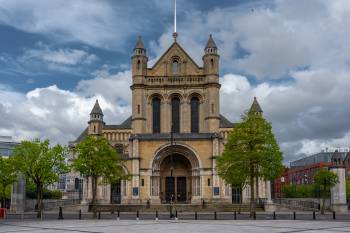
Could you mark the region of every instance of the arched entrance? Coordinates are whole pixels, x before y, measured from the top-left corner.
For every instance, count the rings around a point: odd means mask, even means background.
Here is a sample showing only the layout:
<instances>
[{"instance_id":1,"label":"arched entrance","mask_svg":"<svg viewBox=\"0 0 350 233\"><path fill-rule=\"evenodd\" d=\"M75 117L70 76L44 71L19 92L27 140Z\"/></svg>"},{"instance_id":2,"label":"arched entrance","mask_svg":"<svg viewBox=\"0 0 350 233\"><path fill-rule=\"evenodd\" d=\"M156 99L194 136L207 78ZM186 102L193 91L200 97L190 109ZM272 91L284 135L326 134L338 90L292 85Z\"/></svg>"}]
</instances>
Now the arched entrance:
<instances>
[{"instance_id":1,"label":"arched entrance","mask_svg":"<svg viewBox=\"0 0 350 233\"><path fill-rule=\"evenodd\" d=\"M172 202L179 203L191 203L194 197L199 197L200 195L199 161L193 151L184 145L168 145L161 149L157 153L152 164L152 176L151 193L154 198L158 197L162 203L168 203Z\"/></svg>"}]
</instances>

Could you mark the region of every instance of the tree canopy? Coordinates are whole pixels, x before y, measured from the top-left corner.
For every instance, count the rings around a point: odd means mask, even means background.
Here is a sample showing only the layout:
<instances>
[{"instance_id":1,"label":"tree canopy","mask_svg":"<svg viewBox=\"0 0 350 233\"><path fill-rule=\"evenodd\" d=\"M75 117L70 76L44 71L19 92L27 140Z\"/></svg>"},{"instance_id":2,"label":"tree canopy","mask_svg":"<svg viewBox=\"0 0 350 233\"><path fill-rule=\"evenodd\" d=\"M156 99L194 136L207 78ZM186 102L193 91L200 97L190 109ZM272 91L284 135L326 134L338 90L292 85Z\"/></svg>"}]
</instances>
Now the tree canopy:
<instances>
[{"instance_id":1,"label":"tree canopy","mask_svg":"<svg viewBox=\"0 0 350 233\"><path fill-rule=\"evenodd\" d=\"M103 178L106 183L114 183L127 178L127 174L125 174L122 165L122 160L120 155L118 155L115 149L113 149L106 139L102 137L97 137L89 136L75 146L74 153L76 154L77 158L74 160L73 165L74 170L79 171L82 175L86 177L91 178L92 184L92 199L91 204L96 204L97 183L99 178Z\"/></svg>"},{"instance_id":2,"label":"tree canopy","mask_svg":"<svg viewBox=\"0 0 350 233\"><path fill-rule=\"evenodd\" d=\"M59 180L59 175L70 171L65 162L65 156L67 152L66 148L60 145L50 146L49 140L42 141L38 140L32 141L23 141L13 149L13 157L15 166L17 170L21 173L28 179L36 185L37 189L37 197L38 217L41 217L43 207L42 202L43 188Z\"/></svg>"},{"instance_id":3,"label":"tree canopy","mask_svg":"<svg viewBox=\"0 0 350 233\"><path fill-rule=\"evenodd\" d=\"M314 181L316 185L320 186L321 195L322 199L321 214L324 214L325 208L325 199L329 196L328 193L329 193L331 188L335 186L339 181L338 175L328 170L323 170L323 169L316 173L314 177Z\"/></svg>"},{"instance_id":4,"label":"tree canopy","mask_svg":"<svg viewBox=\"0 0 350 233\"><path fill-rule=\"evenodd\" d=\"M272 131L272 125L263 118L262 114L255 112L247 112L242 118L242 122L235 124L233 131L229 135L223 154L217 159L217 167L219 176L223 178L226 183L235 185L246 182L249 183L251 192L251 213L255 210L254 181L258 178L262 178L268 180L273 180L279 176L283 169L283 158L282 153Z\"/></svg>"},{"instance_id":5,"label":"tree canopy","mask_svg":"<svg viewBox=\"0 0 350 233\"><path fill-rule=\"evenodd\" d=\"M5 158L0 155L0 196L2 199L2 206L6 205L5 204L5 198L9 198L8 191L9 187L17 180L17 173L14 165L13 160L11 157L7 158Z\"/></svg>"}]
</instances>

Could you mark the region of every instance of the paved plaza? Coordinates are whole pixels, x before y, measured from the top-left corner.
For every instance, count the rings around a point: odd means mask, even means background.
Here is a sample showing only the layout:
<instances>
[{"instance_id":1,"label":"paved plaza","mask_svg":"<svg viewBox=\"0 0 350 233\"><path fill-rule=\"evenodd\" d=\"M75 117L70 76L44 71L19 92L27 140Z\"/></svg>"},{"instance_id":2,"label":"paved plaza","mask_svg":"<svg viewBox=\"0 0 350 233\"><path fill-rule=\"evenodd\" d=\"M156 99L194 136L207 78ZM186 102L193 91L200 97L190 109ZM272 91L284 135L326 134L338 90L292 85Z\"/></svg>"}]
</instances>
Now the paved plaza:
<instances>
[{"instance_id":1,"label":"paved plaza","mask_svg":"<svg viewBox=\"0 0 350 233\"><path fill-rule=\"evenodd\" d=\"M244 233L255 232L267 232L271 233L280 232L316 232L320 233L331 232L350 232L350 222L334 221L304 221L298 220L294 221L286 220L282 220L268 221L264 220L258 221L248 221L240 220L236 221L228 220L220 220L216 221L212 220L207 221L181 220L176 221L174 220L147 221L143 220L138 221L132 220L122 220L118 221L114 220L65 220L61 221L57 220L49 221L0 221L0 232L9 232L14 233L18 232L35 233L46 233L75 232L98 233L121 233L125 232L130 233L163 233L179 232L183 233L188 232L201 232L205 233L212 232L240 232Z\"/></svg>"}]
</instances>

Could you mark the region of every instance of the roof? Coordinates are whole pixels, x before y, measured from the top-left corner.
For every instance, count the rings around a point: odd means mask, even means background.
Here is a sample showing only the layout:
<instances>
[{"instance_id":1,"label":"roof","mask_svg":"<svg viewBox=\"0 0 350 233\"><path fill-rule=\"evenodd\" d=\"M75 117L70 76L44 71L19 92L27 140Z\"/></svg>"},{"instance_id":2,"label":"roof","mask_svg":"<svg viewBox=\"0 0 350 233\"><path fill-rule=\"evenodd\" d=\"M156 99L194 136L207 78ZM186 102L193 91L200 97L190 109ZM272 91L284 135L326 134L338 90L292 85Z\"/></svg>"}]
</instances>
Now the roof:
<instances>
[{"instance_id":1,"label":"roof","mask_svg":"<svg viewBox=\"0 0 350 233\"><path fill-rule=\"evenodd\" d=\"M98 114L103 115L102 109L101 108L98 102L98 100L96 100L95 104L90 114L90 115L93 114Z\"/></svg>"},{"instance_id":2,"label":"roof","mask_svg":"<svg viewBox=\"0 0 350 233\"><path fill-rule=\"evenodd\" d=\"M227 118L220 114L220 128L232 128L234 124L227 119Z\"/></svg>"},{"instance_id":3,"label":"roof","mask_svg":"<svg viewBox=\"0 0 350 233\"><path fill-rule=\"evenodd\" d=\"M210 34L207 44L205 48L217 48L216 44L212 37L212 34Z\"/></svg>"},{"instance_id":4,"label":"roof","mask_svg":"<svg viewBox=\"0 0 350 233\"><path fill-rule=\"evenodd\" d=\"M106 125L105 124L104 129L131 129L132 127L132 118L131 116L129 117L123 122L119 125Z\"/></svg>"},{"instance_id":5,"label":"roof","mask_svg":"<svg viewBox=\"0 0 350 233\"><path fill-rule=\"evenodd\" d=\"M254 97L254 100L249 111L249 113L255 112L253 113L263 113L263 112L258 102L256 97Z\"/></svg>"},{"instance_id":6,"label":"roof","mask_svg":"<svg viewBox=\"0 0 350 233\"><path fill-rule=\"evenodd\" d=\"M141 36L139 36L136 44L134 49L144 49L145 48L144 45L143 41Z\"/></svg>"},{"instance_id":7,"label":"roof","mask_svg":"<svg viewBox=\"0 0 350 233\"><path fill-rule=\"evenodd\" d=\"M340 157L344 160L348 152L322 152L309 156L303 158L289 163L291 168L297 167L300 167L314 164L324 162L330 163L332 158L335 153Z\"/></svg>"}]
</instances>

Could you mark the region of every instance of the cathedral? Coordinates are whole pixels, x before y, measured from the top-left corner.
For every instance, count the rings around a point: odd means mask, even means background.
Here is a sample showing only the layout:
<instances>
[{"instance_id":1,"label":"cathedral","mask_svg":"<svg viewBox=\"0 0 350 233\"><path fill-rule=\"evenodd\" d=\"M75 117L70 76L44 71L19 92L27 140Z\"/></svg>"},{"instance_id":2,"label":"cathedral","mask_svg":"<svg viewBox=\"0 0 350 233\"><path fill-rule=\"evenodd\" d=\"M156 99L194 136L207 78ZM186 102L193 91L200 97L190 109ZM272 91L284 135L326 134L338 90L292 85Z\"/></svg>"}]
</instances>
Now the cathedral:
<instances>
[{"instance_id":1,"label":"cathedral","mask_svg":"<svg viewBox=\"0 0 350 233\"><path fill-rule=\"evenodd\" d=\"M97 100L92 110L87 127L83 132L72 144L78 143L88 135L92 135L106 138L110 144L122 157L124 161L123 165L125 173L130 175L130 180L123 180L117 184L99 184L97 196L98 203L105 204L156 204L171 203L198 204L204 201L208 203L244 203L249 201L250 191L248 186L243 190L227 185L218 177L216 169L216 159L223 151L228 135L234 128L234 124L220 114L219 56L218 48L211 34L204 49L201 65L197 64L186 52L176 40L178 34L174 33L174 40L172 44L152 67L148 67L148 60L147 51L140 36L134 48L131 60L132 66L132 83L131 87L132 97L132 115L119 125L106 124L103 119L103 112ZM84 201L92 199L91 188L91 183L85 178L83 188ZM256 194L260 198L266 198L265 190L269 189L267 181L259 181L258 189ZM250 109L263 113L256 99Z\"/></svg>"}]
</instances>

